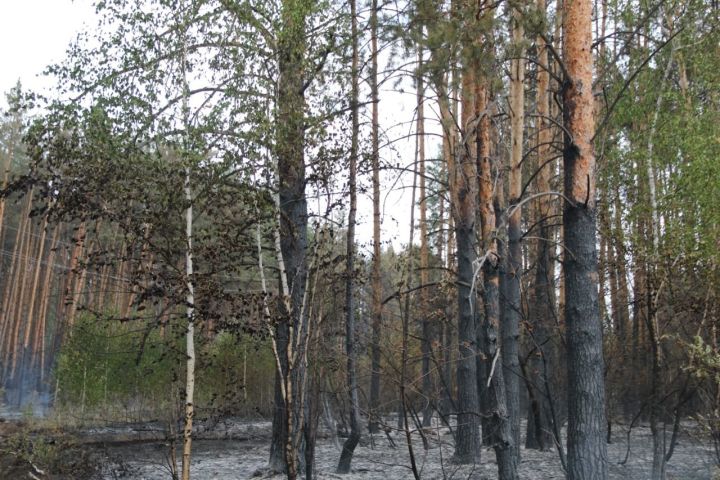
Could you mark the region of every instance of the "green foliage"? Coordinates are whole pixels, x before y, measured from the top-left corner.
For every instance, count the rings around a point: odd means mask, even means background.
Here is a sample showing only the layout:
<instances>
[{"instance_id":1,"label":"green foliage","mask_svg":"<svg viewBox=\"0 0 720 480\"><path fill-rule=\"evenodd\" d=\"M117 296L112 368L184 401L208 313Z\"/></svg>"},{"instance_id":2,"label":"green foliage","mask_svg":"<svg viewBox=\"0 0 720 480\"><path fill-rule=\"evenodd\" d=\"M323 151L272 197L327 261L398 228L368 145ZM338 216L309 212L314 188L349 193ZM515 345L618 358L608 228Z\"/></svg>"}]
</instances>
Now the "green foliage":
<instances>
[{"instance_id":1,"label":"green foliage","mask_svg":"<svg viewBox=\"0 0 720 480\"><path fill-rule=\"evenodd\" d=\"M263 405L263 396L272 391L271 387L275 372L275 361L268 340L247 336L240 337L228 332L222 332L205 344L200 355L200 364L198 369L196 402L200 407L223 413L246 413L250 410L266 412L267 405ZM264 401L269 403L270 396Z\"/></svg>"},{"instance_id":2,"label":"green foliage","mask_svg":"<svg viewBox=\"0 0 720 480\"><path fill-rule=\"evenodd\" d=\"M60 384L59 400L63 403L83 407L93 407L117 401L124 402L137 397L145 397L159 401L168 398L178 361L174 358L176 349L172 342L161 339L157 331L143 329L131 324L125 324L85 314L81 316L71 331L58 359L56 376Z\"/></svg>"},{"instance_id":3,"label":"green foliage","mask_svg":"<svg viewBox=\"0 0 720 480\"><path fill-rule=\"evenodd\" d=\"M695 336L692 343L687 344L689 360L689 365L685 368L689 371L697 378L701 380L710 380L720 385L720 353L713 349L710 345L706 344L702 337Z\"/></svg>"},{"instance_id":4,"label":"green foliage","mask_svg":"<svg viewBox=\"0 0 720 480\"><path fill-rule=\"evenodd\" d=\"M158 330L133 323L120 323L109 316L100 318L84 313L75 325L60 353L55 373L59 383L59 403L74 410L130 406L137 406L144 412L160 412L172 403L182 383L176 380L184 377L184 351L181 325L176 332L168 331L163 338ZM262 338L222 332L211 337L198 338L197 391L196 404L199 410L208 412L245 413L250 410L266 412L263 399L269 400L275 369L275 363L268 341ZM253 389L245 390L248 384L253 385Z\"/></svg>"}]
</instances>

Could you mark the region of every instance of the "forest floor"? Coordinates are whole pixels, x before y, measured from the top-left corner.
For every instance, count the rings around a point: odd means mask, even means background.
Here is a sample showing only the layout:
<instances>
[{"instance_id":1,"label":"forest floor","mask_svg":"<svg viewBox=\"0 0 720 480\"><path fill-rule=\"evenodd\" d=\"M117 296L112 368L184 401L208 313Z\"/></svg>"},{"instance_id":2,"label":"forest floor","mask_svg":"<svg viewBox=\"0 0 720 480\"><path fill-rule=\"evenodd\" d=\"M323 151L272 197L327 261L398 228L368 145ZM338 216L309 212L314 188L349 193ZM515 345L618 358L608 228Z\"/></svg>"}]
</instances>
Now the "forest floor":
<instances>
[{"instance_id":1,"label":"forest floor","mask_svg":"<svg viewBox=\"0 0 720 480\"><path fill-rule=\"evenodd\" d=\"M269 451L269 423L225 420L200 436L206 437L193 442L192 470L194 478L204 480L228 480L256 478L279 480L285 477L267 472L266 468ZM408 451L403 431L392 435L396 449L383 434L374 437L374 447L366 436L356 450L350 475L337 475L335 471L340 451L340 443L328 435L318 440L316 452L316 470L318 479L369 480L400 480L413 478ZM460 466L452 463L452 438L448 429L441 428L428 438L429 447L426 451L419 435L414 435L413 446L418 469L422 479L467 479L488 480L498 478L493 449L483 449L481 461L477 464ZM103 479L170 480L168 456L170 449L166 442L145 442L119 443L103 447L106 460L103 470ZM667 479L672 480L711 480L719 477L714 462L713 446L707 437L702 436L696 426L690 422L684 425L672 458L667 467ZM615 425L613 443L607 445L611 480L627 479L638 480L649 479L652 460L652 445L649 427L643 426L633 428L630 438L630 449L627 462L622 464L627 452L627 428ZM525 480L565 479L556 450L544 452L522 449L519 477ZM177 445L179 461L181 445Z\"/></svg>"}]
</instances>

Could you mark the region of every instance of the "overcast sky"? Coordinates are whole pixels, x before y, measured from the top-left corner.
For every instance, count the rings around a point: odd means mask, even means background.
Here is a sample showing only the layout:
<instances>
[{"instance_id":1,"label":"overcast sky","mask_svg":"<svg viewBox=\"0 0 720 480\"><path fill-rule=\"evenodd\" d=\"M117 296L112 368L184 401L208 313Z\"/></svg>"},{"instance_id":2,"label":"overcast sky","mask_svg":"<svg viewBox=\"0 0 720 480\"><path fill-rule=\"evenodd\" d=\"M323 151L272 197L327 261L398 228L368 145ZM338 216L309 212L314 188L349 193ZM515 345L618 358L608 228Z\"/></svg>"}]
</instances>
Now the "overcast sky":
<instances>
[{"instance_id":1,"label":"overcast sky","mask_svg":"<svg viewBox=\"0 0 720 480\"><path fill-rule=\"evenodd\" d=\"M4 94L20 79L24 87L34 90L41 90L50 86L50 79L40 76L46 66L63 58L66 48L85 24L93 25L94 12L90 0L0 0L0 90L3 94L1 99L2 105L6 106Z\"/></svg>"}]
</instances>

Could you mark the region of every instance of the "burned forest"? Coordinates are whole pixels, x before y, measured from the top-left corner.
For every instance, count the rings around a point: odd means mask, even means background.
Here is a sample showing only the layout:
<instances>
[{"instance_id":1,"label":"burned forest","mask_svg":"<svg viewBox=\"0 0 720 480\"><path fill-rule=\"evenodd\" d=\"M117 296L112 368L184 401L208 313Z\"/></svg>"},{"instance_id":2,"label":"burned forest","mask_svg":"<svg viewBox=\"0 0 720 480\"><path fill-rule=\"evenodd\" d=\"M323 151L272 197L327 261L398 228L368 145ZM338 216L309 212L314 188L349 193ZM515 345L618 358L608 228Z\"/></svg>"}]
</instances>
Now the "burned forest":
<instances>
[{"instance_id":1,"label":"burned forest","mask_svg":"<svg viewBox=\"0 0 720 480\"><path fill-rule=\"evenodd\" d=\"M191 0L39 0L0 8L0 16L39 39L6 43L4 49L28 53L9 57L0 76L0 177L0 478L103 480L307 479L694 480L720 479L720 4L707 0ZM62 46L62 56L33 57L51 42ZM41 76L25 77L23 61L43 64ZM73 36L61 42L58 28Z\"/></svg>"}]
</instances>

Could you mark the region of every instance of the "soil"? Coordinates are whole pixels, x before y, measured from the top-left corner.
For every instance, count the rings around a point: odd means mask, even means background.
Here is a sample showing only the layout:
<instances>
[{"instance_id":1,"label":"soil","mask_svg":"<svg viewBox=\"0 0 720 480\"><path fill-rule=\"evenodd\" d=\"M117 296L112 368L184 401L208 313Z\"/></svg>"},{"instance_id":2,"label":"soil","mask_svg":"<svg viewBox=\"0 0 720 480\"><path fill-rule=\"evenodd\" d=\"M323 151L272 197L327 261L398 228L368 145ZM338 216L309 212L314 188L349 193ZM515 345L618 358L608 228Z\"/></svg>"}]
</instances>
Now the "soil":
<instances>
[{"instance_id":1,"label":"soil","mask_svg":"<svg viewBox=\"0 0 720 480\"><path fill-rule=\"evenodd\" d=\"M192 473L195 480L236 480L254 478L281 480L284 476L266 471L269 448L269 423L226 420L223 424L199 433L200 439L193 441ZM391 434L396 447L392 447L385 435L364 438L355 453L351 475L334 474L340 451L340 445L335 438L327 434L318 440L316 455L317 479L370 480L391 480L412 479L408 450L402 432ZM474 465L455 465L451 459L453 451L452 438L448 429L438 428L428 434L428 450L424 449L420 434L413 435L413 446L420 475L424 479L463 479L488 480L497 478L494 452L490 449L483 449L480 462ZM105 452L107 461L103 469L103 479L171 480L168 458L170 447L166 441L144 442L132 444L125 443L106 446ZM667 467L667 480L710 480L718 477L712 443L689 423L684 427L672 458ZM627 462L623 462L627 451L627 429L615 425L613 442L608 447L611 480L627 479L638 480L649 479L652 457L650 429L642 426L633 429L630 438L630 449ZM523 449L521 453L520 478L527 480L540 480L565 479L556 449L544 452Z\"/></svg>"}]
</instances>

